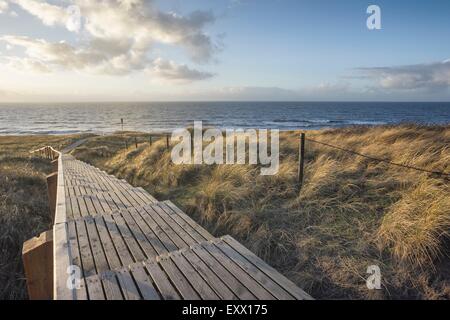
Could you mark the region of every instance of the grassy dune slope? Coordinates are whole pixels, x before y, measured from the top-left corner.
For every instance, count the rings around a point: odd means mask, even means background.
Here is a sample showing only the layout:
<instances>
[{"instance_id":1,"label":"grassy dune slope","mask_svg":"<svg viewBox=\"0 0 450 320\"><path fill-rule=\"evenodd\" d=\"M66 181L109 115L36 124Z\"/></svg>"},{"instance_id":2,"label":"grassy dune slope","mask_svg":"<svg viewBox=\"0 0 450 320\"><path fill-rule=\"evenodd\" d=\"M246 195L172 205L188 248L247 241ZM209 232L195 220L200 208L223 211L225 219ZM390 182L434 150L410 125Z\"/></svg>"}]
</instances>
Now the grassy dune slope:
<instances>
[{"instance_id":1,"label":"grassy dune slope","mask_svg":"<svg viewBox=\"0 0 450 320\"><path fill-rule=\"evenodd\" d=\"M50 228L50 222L45 176L52 170L49 161L35 157L30 157L29 151L49 144L57 148L61 148L77 138L77 136L67 136L63 137L51 136L20 136L16 137L6 136L0 138L0 299L22 299L27 298L26 288L21 257L22 243L28 239Z\"/></svg>"},{"instance_id":2,"label":"grassy dune slope","mask_svg":"<svg viewBox=\"0 0 450 320\"><path fill-rule=\"evenodd\" d=\"M121 136L98 137L75 151L75 155L127 180L135 185L143 186L160 200L171 199L216 235L230 234L242 242L254 252L317 298L450 298L450 281L448 257L448 234L450 226L450 189L448 181L416 171L390 166L309 142L306 147L306 181L299 196L295 182L298 133L282 133L280 140L281 166L277 176L260 176L257 166L237 165L174 165L170 160L170 153L165 150L165 139L149 145L148 136L138 135L140 141L148 141L125 150ZM392 127L356 127L343 129L309 132L308 137L395 162L440 171L450 172L450 127L425 127L403 125ZM375 264L381 267L383 291L368 291L365 284L367 266Z\"/></svg>"}]
</instances>

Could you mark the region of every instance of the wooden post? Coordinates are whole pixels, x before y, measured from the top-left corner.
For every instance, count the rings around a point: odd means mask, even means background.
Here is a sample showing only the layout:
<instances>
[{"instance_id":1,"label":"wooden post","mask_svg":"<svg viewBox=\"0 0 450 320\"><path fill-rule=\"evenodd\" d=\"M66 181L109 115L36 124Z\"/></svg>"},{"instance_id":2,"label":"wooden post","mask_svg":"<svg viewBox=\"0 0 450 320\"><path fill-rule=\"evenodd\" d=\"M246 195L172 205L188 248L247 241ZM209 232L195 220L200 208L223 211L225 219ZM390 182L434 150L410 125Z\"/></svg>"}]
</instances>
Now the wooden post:
<instances>
[{"instance_id":1,"label":"wooden post","mask_svg":"<svg viewBox=\"0 0 450 320\"><path fill-rule=\"evenodd\" d=\"M192 131L191 136L191 155L193 158L194 154L194 149L195 151L194 146L194 135Z\"/></svg>"},{"instance_id":2,"label":"wooden post","mask_svg":"<svg viewBox=\"0 0 450 320\"><path fill-rule=\"evenodd\" d=\"M304 163L305 143L305 133L301 133L300 137L299 152L298 172L298 176L297 178L298 182L299 190L301 189L303 183L304 173Z\"/></svg>"},{"instance_id":3,"label":"wooden post","mask_svg":"<svg viewBox=\"0 0 450 320\"><path fill-rule=\"evenodd\" d=\"M135 144L136 150L138 147L137 136L136 138L135 136Z\"/></svg>"},{"instance_id":4,"label":"wooden post","mask_svg":"<svg viewBox=\"0 0 450 320\"><path fill-rule=\"evenodd\" d=\"M166 135L166 148L169 149L169 135Z\"/></svg>"},{"instance_id":5,"label":"wooden post","mask_svg":"<svg viewBox=\"0 0 450 320\"><path fill-rule=\"evenodd\" d=\"M31 300L49 300L53 299L53 230L48 230L48 231L41 233L39 237L35 237L25 242L22 249L22 258L24 266L25 275L27 280L28 295Z\"/></svg>"},{"instance_id":6,"label":"wooden post","mask_svg":"<svg viewBox=\"0 0 450 320\"><path fill-rule=\"evenodd\" d=\"M152 134L151 136L150 134L149 139L150 146L152 146Z\"/></svg>"},{"instance_id":7,"label":"wooden post","mask_svg":"<svg viewBox=\"0 0 450 320\"><path fill-rule=\"evenodd\" d=\"M47 182L48 196L50 212L50 215L52 219L52 221L54 221L56 205L57 182L57 180L58 173L54 172L46 177Z\"/></svg>"},{"instance_id":8,"label":"wooden post","mask_svg":"<svg viewBox=\"0 0 450 320\"><path fill-rule=\"evenodd\" d=\"M125 139L125 146L127 150L128 148L127 139L126 141Z\"/></svg>"}]
</instances>

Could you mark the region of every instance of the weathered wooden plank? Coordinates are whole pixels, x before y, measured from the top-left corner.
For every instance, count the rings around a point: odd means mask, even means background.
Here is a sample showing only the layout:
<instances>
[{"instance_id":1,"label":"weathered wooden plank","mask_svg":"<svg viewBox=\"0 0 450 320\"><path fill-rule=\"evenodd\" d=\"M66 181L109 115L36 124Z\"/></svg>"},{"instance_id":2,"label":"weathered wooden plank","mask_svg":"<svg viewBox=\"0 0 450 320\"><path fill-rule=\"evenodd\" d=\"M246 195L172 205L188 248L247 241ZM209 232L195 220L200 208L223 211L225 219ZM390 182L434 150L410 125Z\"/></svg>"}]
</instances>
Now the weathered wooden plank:
<instances>
[{"instance_id":1,"label":"weathered wooden plank","mask_svg":"<svg viewBox=\"0 0 450 320\"><path fill-rule=\"evenodd\" d=\"M121 265L120 259L117 253L104 221L102 216L95 216L95 220L97 228L106 256L110 269L118 269Z\"/></svg>"},{"instance_id":2,"label":"weathered wooden plank","mask_svg":"<svg viewBox=\"0 0 450 320\"><path fill-rule=\"evenodd\" d=\"M105 295L107 300L123 300L123 298L118 281L114 272L110 271L106 271L101 274L101 281L104 289Z\"/></svg>"},{"instance_id":3,"label":"weathered wooden plank","mask_svg":"<svg viewBox=\"0 0 450 320\"><path fill-rule=\"evenodd\" d=\"M98 274L109 269L109 266L107 260L106 255L103 249L102 243L99 237L96 226L95 221L92 217L87 217L85 220L85 224L87 228L88 236L89 241L92 252L93 257L96 268Z\"/></svg>"},{"instance_id":4,"label":"weathered wooden plank","mask_svg":"<svg viewBox=\"0 0 450 320\"><path fill-rule=\"evenodd\" d=\"M107 193L114 202L119 209L119 210L128 208L127 207L127 205L123 203L121 199L118 197L116 193L111 191Z\"/></svg>"},{"instance_id":5,"label":"weathered wooden plank","mask_svg":"<svg viewBox=\"0 0 450 320\"><path fill-rule=\"evenodd\" d=\"M153 258L157 256L158 255L155 249L152 245L148 240L128 211L123 211L122 216L127 224L134 237L144 252L147 258Z\"/></svg>"},{"instance_id":6,"label":"weathered wooden plank","mask_svg":"<svg viewBox=\"0 0 450 320\"><path fill-rule=\"evenodd\" d=\"M167 250L161 241L156 235L155 233L142 218L142 217L137 210L140 208L136 208L138 209L130 209L134 211L135 212L131 216L142 231L142 232L150 243L151 243L157 254L158 255L164 254L168 252Z\"/></svg>"},{"instance_id":7,"label":"weathered wooden plank","mask_svg":"<svg viewBox=\"0 0 450 320\"><path fill-rule=\"evenodd\" d=\"M174 251L178 249L178 248L175 244L162 229L153 219L144 208L140 208L136 210L141 216L143 220L151 228L162 244L163 244L167 251Z\"/></svg>"},{"instance_id":8,"label":"weathered wooden plank","mask_svg":"<svg viewBox=\"0 0 450 320\"><path fill-rule=\"evenodd\" d=\"M145 255L141 248L140 248L138 243L134 237L133 234L120 214L114 214L112 216L117 226L117 227L126 243L134 259L134 261L142 261L146 259Z\"/></svg>"},{"instance_id":9,"label":"weathered wooden plank","mask_svg":"<svg viewBox=\"0 0 450 320\"><path fill-rule=\"evenodd\" d=\"M193 219L188 216L170 201L164 201L164 203L168 206L183 219L190 225L200 233L205 239L212 240L215 238L208 232L203 228L198 225Z\"/></svg>"},{"instance_id":10,"label":"weathered wooden plank","mask_svg":"<svg viewBox=\"0 0 450 320\"><path fill-rule=\"evenodd\" d=\"M184 275L191 285L200 296L203 300L218 300L219 297L203 278L202 278L179 251L168 254L177 267Z\"/></svg>"},{"instance_id":11,"label":"weathered wooden plank","mask_svg":"<svg viewBox=\"0 0 450 320\"><path fill-rule=\"evenodd\" d=\"M176 223L198 243L210 240L210 238L205 238L201 233L196 230L200 228L204 229L200 226L197 228L194 228L183 219L180 215L176 213L164 202L156 204L166 213L166 215L173 219ZM202 231L202 233L206 233L204 232Z\"/></svg>"},{"instance_id":12,"label":"weathered wooden plank","mask_svg":"<svg viewBox=\"0 0 450 320\"><path fill-rule=\"evenodd\" d=\"M80 209L80 215L83 217L85 217L89 215L89 212L85 202L85 199L83 197L79 196L76 199L79 207Z\"/></svg>"},{"instance_id":13,"label":"weathered wooden plank","mask_svg":"<svg viewBox=\"0 0 450 320\"><path fill-rule=\"evenodd\" d=\"M159 226L177 246L177 249L187 247L188 245L164 220L162 220L160 216L156 213L152 207L143 207L143 208L153 219ZM168 250L171 251L173 250Z\"/></svg>"},{"instance_id":14,"label":"weathered wooden plank","mask_svg":"<svg viewBox=\"0 0 450 320\"><path fill-rule=\"evenodd\" d=\"M88 295L90 300L105 300L105 295L103 291L102 283L100 277L96 274L95 274L86 278L86 286L88 291Z\"/></svg>"},{"instance_id":15,"label":"weathered wooden plank","mask_svg":"<svg viewBox=\"0 0 450 320\"><path fill-rule=\"evenodd\" d=\"M134 262L130 252L124 241L120 233L116 224L111 215L103 216L105 223L113 242L119 257L121 261L122 265L128 265Z\"/></svg>"},{"instance_id":16,"label":"weathered wooden plank","mask_svg":"<svg viewBox=\"0 0 450 320\"><path fill-rule=\"evenodd\" d=\"M216 246L234 262L238 265L243 269L245 273L249 274L254 279L272 295L276 298L282 300L292 300L293 298L289 293L282 288L270 278L247 260L240 254L222 241L217 241Z\"/></svg>"},{"instance_id":17,"label":"weathered wooden plank","mask_svg":"<svg viewBox=\"0 0 450 320\"><path fill-rule=\"evenodd\" d=\"M79 267L81 271L82 269L81 258L80 254L78 241L78 237L76 229L75 221L72 220L67 222L68 234L68 238L70 247L71 259L71 265L72 265Z\"/></svg>"},{"instance_id":18,"label":"weathered wooden plank","mask_svg":"<svg viewBox=\"0 0 450 320\"><path fill-rule=\"evenodd\" d=\"M224 267L206 250L202 247L197 245L192 247L192 251L216 274L219 278L223 280L239 299L244 300L253 300L257 298Z\"/></svg>"},{"instance_id":19,"label":"weathered wooden plank","mask_svg":"<svg viewBox=\"0 0 450 320\"><path fill-rule=\"evenodd\" d=\"M116 203L111 197L110 193L106 192L101 194L105 199L109 206L110 206L111 210L116 210L120 209L117 205Z\"/></svg>"},{"instance_id":20,"label":"weathered wooden plank","mask_svg":"<svg viewBox=\"0 0 450 320\"><path fill-rule=\"evenodd\" d=\"M181 254L185 257L187 261L189 261L196 270L209 285L217 294L221 299L226 300L233 300L238 298L215 273L191 250L181 250Z\"/></svg>"},{"instance_id":21,"label":"weathered wooden plank","mask_svg":"<svg viewBox=\"0 0 450 320\"><path fill-rule=\"evenodd\" d=\"M178 291L184 299L191 300L199 300L200 297L192 286L182 273L178 269L172 260L167 256L158 256L158 261Z\"/></svg>"},{"instance_id":22,"label":"weathered wooden plank","mask_svg":"<svg viewBox=\"0 0 450 320\"><path fill-rule=\"evenodd\" d=\"M167 201L159 202L157 205L181 227L193 238L199 243L213 239L212 235L201 226L193 220L194 225L195 223L195 228L190 224L186 222L180 214L176 212L168 205Z\"/></svg>"},{"instance_id":23,"label":"weathered wooden plank","mask_svg":"<svg viewBox=\"0 0 450 320\"><path fill-rule=\"evenodd\" d=\"M120 271L116 272L117 277L125 299L128 300L137 300L141 299L138 288L137 288L133 279L130 272L128 270L122 269Z\"/></svg>"},{"instance_id":24,"label":"weathered wooden plank","mask_svg":"<svg viewBox=\"0 0 450 320\"><path fill-rule=\"evenodd\" d=\"M102 206L98 197L94 195L90 195L90 198L95 209L96 214L99 215L104 214L105 212Z\"/></svg>"},{"instance_id":25,"label":"weathered wooden plank","mask_svg":"<svg viewBox=\"0 0 450 320\"><path fill-rule=\"evenodd\" d=\"M149 275L146 273L142 264L134 264L130 270L142 296L146 300L159 300L161 299L156 289L150 279Z\"/></svg>"},{"instance_id":26,"label":"weathered wooden plank","mask_svg":"<svg viewBox=\"0 0 450 320\"><path fill-rule=\"evenodd\" d=\"M84 195L83 198L85 201L88 212L88 216L92 216L96 215L96 210L92 201L92 200L91 196L87 195Z\"/></svg>"},{"instance_id":27,"label":"weathered wooden plank","mask_svg":"<svg viewBox=\"0 0 450 320\"><path fill-rule=\"evenodd\" d=\"M144 261L144 264L146 269L150 275L158 290L162 296L166 300L177 300L181 298L177 291L169 280L166 274L155 261L151 260Z\"/></svg>"},{"instance_id":28,"label":"weathered wooden plank","mask_svg":"<svg viewBox=\"0 0 450 320\"><path fill-rule=\"evenodd\" d=\"M276 270L272 267L263 261L249 250L230 236L225 236L221 238L221 239L242 255L256 266L263 272L274 280L296 298L299 299L305 299L309 300L313 298L301 289L291 281L282 275Z\"/></svg>"},{"instance_id":29,"label":"weathered wooden plank","mask_svg":"<svg viewBox=\"0 0 450 320\"><path fill-rule=\"evenodd\" d=\"M86 278L95 274L96 272L95 265L90 246L85 224L83 220L76 220L76 227L78 236L79 246L80 253L84 276Z\"/></svg>"},{"instance_id":30,"label":"weathered wooden plank","mask_svg":"<svg viewBox=\"0 0 450 320\"><path fill-rule=\"evenodd\" d=\"M81 217L80 209L78 203L76 196L72 196L74 197L69 197L70 202L71 206L72 217L75 219ZM67 216L70 217L69 213Z\"/></svg>"},{"instance_id":31,"label":"weathered wooden plank","mask_svg":"<svg viewBox=\"0 0 450 320\"><path fill-rule=\"evenodd\" d=\"M151 208L173 231L189 246L194 244L198 242L188 233L176 222L160 207L157 205L152 205ZM183 247L185 246L183 243Z\"/></svg>"},{"instance_id":32,"label":"weathered wooden plank","mask_svg":"<svg viewBox=\"0 0 450 320\"><path fill-rule=\"evenodd\" d=\"M108 202L108 201L105 197L103 191L102 193L95 194L99 200L99 201L102 206L103 211L104 213L111 212L113 209Z\"/></svg>"},{"instance_id":33,"label":"weathered wooden plank","mask_svg":"<svg viewBox=\"0 0 450 320\"><path fill-rule=\"evenodd\" d=\"M268 300L272 300L276 298L273 296L263 287L250 276L241 269L236 263L231 260L225 255L217 247L210 243L203 246L207 251L215 257L217 261L221 264L232 274L259 299Z\"/></svg>"}]
</instances>

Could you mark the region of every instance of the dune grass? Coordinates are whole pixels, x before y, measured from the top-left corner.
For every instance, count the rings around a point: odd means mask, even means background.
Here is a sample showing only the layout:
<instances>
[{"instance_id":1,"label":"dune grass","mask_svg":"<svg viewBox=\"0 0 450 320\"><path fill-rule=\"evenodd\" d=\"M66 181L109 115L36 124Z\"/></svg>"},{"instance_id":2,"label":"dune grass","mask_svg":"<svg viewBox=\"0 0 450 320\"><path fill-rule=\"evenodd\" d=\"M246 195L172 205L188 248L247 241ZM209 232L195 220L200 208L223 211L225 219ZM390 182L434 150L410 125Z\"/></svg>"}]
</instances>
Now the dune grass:
<instances>
[{"instance_id":1,"label":"dune grass","mask_svg":"<svg viewBox=\"0 0 450 320\"><path fill-rule=\"evenodd\" d=\"M51 145L59 149L79 138L79 136L1 136L0 141L0 299L27 299L26 284L21 257L22 246L23 242L37 235L51 227L47 196L45 175L51 172L50 162L41 158L30 156L29 151L46 145Z\"/></svg>"},{"instance_id":2,"label":"dune grass","mask_svg":"<svg viewBox=\"0 0 450 320\"><path fill-rule=\"evenodd\" d=\"M316 298L348 298L359 299L412 298L433 299L450 297L450 285L448 271L448 233L450 226L450 188L447 181L429 174L392 166L374 161L310 142L306 146L306 172L304 185L299 195L296 183L298 132L287 132L280 135L281 165L276 176L260 176L258 166L240 165L173 165L163 139L149 145L148 136L136 134L141 142L137 148L133 145L125 150L122 135L98 137L74 152L76 156L146 189L160 200L171 199L215 235L231 234L263 259L286 275ZM450 128L446 126L421 126L404 124L400 126L356 127L308 132L307 137L399 163L440 171L450 172ZM368 265L379 265L382 273L382 290L368 290L365 284ZM103 153L96 152L101 148Z\"/></svg>"},{"instance_id":3,"label":"dune grass","mask_svg":"<svg viewBox=\"0 0 450 320\"><path fill-rule=\"evenodd\" d=\"M172 200L216 236L230 234L241 242L316 298L347 299L450 299L450 269L448 245L448 233L450 225L449 185L447 181L426 173L390 166L309 142L306 146L305 182L300 194L297 189L296 179L298 132L285 132L280 135L280 170L276 176L260 176L258 166L240 165L173 165L163 138L150 144L148 134L127 132L126 133L92 138L73 152L75 156L146 189L160 200ZM45 175L52 169L46 160L29 157L28 150L49 144L59 148L75 140L77 136L36 136L32 137L0 137L0 299L27 298L20 256L22 242L49 228ZM431 126L399 125L401 126L355 127L331 130L309 131L307 137L315 139L395 162L440 171L450 172L450 126ZM382 275L382 290L368 290L365 284L366 272L368 265L379 265ZM135 136L139 142L138 148L134 144Z\"/></svg>"}]
</instances>

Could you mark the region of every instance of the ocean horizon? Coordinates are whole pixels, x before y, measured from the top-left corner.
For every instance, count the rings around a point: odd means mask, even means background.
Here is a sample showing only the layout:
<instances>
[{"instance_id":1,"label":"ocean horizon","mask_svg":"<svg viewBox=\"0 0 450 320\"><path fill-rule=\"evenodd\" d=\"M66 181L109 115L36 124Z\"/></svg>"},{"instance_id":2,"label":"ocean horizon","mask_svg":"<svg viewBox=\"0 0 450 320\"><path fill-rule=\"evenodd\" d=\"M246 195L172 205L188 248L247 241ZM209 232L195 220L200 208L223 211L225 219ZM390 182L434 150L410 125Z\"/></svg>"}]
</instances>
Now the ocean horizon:
<instances>
[{"instance_id":1,"label":"ocean horizon","mask_svg":"<svg viewBox=\"0 0 450 320\"><path fill-rule=\"evenodd\" d=\"M230 128L244 128L292 130L299 129L308 130L327 128L335 128L358 125L392 125L402 123L409 123L435 125L446 125L450 123L450 102L276 102L220 101L202 102L185 101L187 102L119 102L41 103L0 103L0 135L57 134L88 133L106 134L121 130L121 119L124 119L124 131L165 132L180 128L192 126L194 121L203 121L203 126L223 129Z\"/></svg>"}]
</instances>

